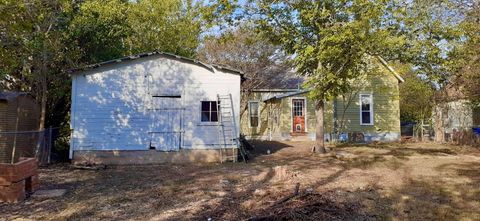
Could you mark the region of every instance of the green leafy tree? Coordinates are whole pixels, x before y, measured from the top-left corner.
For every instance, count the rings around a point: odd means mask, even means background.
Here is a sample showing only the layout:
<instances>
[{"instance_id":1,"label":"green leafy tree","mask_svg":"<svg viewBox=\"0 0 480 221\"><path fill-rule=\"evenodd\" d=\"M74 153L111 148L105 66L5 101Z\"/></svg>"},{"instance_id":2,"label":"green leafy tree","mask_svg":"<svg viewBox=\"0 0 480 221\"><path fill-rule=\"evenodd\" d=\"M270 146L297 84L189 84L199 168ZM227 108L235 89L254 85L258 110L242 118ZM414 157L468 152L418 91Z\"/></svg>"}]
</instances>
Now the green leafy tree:
<instances>
[{"instance_id":1,"label":"green leafy tree","mask_svg":"<svg viewBox=\"0 0 480 221\"><path fill-rule=\"evenodd\" d=\"M413 64L417 73L423 75L425 79L437 85L441 88L449 84L452 79L453 72L450 67L452 63L457 62L457 57L450 52L455 51L464 44L464 40L467 36L465 30L461 25L465 19L466 13L472 0L464 0L460 1L454 0L412 0L398 5L399 11L394 19L398 26L397 31L401 34L405 36L407 40L401 52L396 54L405 63Z\"/></svg>"},{"instance_id":2,"label":"green leafy tree","mask_svg":"<svg viewBox=\"0 0 480 221\"><path fill-rule=\"evenodd\" d=\"M393 57L389 56L405 43L405 39L396 35L388 24L388 20L395 11L390 5L394 2L381 0L376 1L364 0L316 1L283 1L260 0L252 2L253 17L258 25L260 31L274 42L280 44L287 53L291 54L298 73L308 77L306 86L312 89L310 94L316 101L316 114L317 120L315 149L320 152L325 152L324 143L324 120L323 115L325 102L349 91L351 87L352 80L371 71L370 58L377 56Z\"/></svg>"},{"instance_id":3,"label":"green leafy tree","mask_svg":"<svg viewBox=\"0 0 480 221\"><path fill-rule=\"evenodd\" d=\"M0 5L0 9L2 16L0 16L0 37L2 40L0 50L0 71L4 76L3 89L18 90L29 92L33 94L41 105L41 116L39 128L41 129L45 128L48 106L54 106L59 99L69 99L58 88L68 84L68 76L65 71L66 67L73 66L72 60L75 60L76 54L75 49L71 47L66 41L66 28L71 17L72 7L71 2L64 0L47 1L33 0L20 2L3 0Z\"/></svg>"},{"instance_id":4,"label":"green leafy tree","mask_svg":"<svg viewBox=\"0 0 480 221\"><path fill-rule=\"evenodd\" d=\"M473 105L480 107L480 29L480 2L476 2L469 9L466 14L466 18L461 25L462 29L465 30L467 37L465 43L450 53L450 56L457 58L452 61L449 66L455 74L453 81L454 86L461 91L465 98L471 101Z\"/></svg>"},{"instance_id":5,"label":"green leafy tree","mask_svg":"<svg viewBox=\"0 0 480 221\"><path fill-rule=\"evenodd\" d=\"M199 37L201 32L202 16L196 9L201 8L198 3L194 3L190 0L164 0L160 1L154 0L141 0L136 3L132 3L128 21L133 32L129 39L129 46L132 53L136 53L156 50L160 50L188 57L195 57L195 51L199 44Z\"/></svg>"},{"instance_id":6,"label":"green leafy tree","mask_svg":"<svg viewBox=\"0 0 480 221\"><path fill-rule=\"evenodd\" d=\"M133 32L128 22L129 12L129 3L121 0L95 1L86 1L77 6L75 15L69 26L69 35L70 41L76 45L82 52L82 59L77 65L82 65L85 63L94 63L112 59L124 56L128 54L128 46L126 42L129 37Z\"/></svg>"},{"instance_id":7,"label":"green leafy tree","mask_svg":"<svg viewBox=\"0 0 480 221\"><path fill-rule=\"evenodd\" d=\"M430 119L432 113L433 103L433 96L435 91L431 84L425 80L420 78L415 72L411 71L405 71L402 77L405 79L405 83L400 84L400 106L401 122L412 122L421 123L426 120Z\"/></svg>"},{"instance_id":8,"label":"green leafy tree","mask_svg":"<svg viewBox=\"0 0 480 221\"><path fill-rule=\"evenodd\" d=\"M242 13L236 13L240 6L238 3L238 0L204 0L202 4L199 5L198 9L201 15L203 23L203 26L207 29L206 32L211 32L213 31L208 29L213 29L214 32L220 30L227 29L233 26L243 17Z\"/></svg>"},{"instance_id":9,"label":"green leafy tree","mask_svg":"<svg viewBox=\"0 0 480 221\"><path fill-rule=\"evenodd\" d=\"M198 4L188 0L166 0L162 1L148 0L133 1L117 0L90 0L83 3L79 6L77 14L70 25L70 35L73 40L83 52L83 61L89 63L99 62L129 55L158 50L194 58L199 42L199 37L201 32L202 16L194 9Z\"/></svg>"}]
</instances>

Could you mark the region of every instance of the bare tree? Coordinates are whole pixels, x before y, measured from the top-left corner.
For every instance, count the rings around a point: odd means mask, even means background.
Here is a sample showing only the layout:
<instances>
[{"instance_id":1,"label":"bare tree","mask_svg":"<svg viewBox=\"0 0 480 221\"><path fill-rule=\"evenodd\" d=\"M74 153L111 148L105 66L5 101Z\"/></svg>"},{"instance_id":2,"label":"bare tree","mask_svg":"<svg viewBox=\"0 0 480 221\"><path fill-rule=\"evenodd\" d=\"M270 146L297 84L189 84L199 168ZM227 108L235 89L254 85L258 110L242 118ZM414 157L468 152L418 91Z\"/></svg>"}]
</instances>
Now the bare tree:
<instances>
[{"instance_id":1,"label":"bare tree","mask_svg":"<svg viewBox=\"0 0 480 221\"><path fill-rule=\"evenodd\" d=\"M288 81L289 77L294 75L291 67L288 63L288 57L282 52L280 48L265 40L258 34L254 32L245 24L236 29L227 31L218 36L210 36L205 38L201 47L199 48L197 57L199 60L224 66L240 70L245 73L245 80L242 84L242 93L240 117L246 111L248 98L251 94L251 89L265 87L280 86Z\"/></svg>"}]
</instances>

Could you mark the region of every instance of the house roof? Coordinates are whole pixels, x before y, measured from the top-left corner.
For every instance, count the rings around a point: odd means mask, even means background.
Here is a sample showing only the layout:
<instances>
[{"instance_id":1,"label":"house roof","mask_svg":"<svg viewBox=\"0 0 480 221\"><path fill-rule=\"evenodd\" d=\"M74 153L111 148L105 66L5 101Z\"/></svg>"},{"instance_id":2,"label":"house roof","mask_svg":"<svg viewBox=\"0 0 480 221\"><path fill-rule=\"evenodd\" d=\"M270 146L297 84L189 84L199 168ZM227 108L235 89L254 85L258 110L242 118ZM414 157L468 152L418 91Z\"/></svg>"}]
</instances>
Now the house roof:
<instances>
[{"instance_id":1,"label":"house roof","mask_svg":"<svg viewBox=\"0 0 480 221\"><path fill-rule=\"evenodd\" d=\"M251 81L255 86L255 87L248 90L252 91L262 92L281 91L294 91L301 87L304 81L305 77L298 75L290 66L286 65L274 65L274 66L266 68L256 76L252 78L247 79L247 82Z\"/></svg>"},{"instance_id":2,"label":"house roof","mask_svg":"<svg viewBox=\"0 0 480 221\"><path fill-rule=\"evenodd\" d=\"M181 61L186 62L192 63L205 68L213 72L217 69L220 70L227 71L228 73L235 74L239 75L243 77L244 73L241 71L234 69L214 64L208 64L195 59L188 58L170 53L158 51L154 51L152 52L144 53L133 55L111 60L93 64L87 65L82 67L69 70L70 73L73 74L79 73L81 71L90 70L98 68L104 66L114 64L121 63L125 61L129 61L152 56L159 55L173 59L176 59Z\"/></svg>"},{"instance_id":3,"label":"house roof","mask_svg":"<svg viewBox=\"0 0 480 221\"><path fill-rule=\"evenodd\" d=\"M251 91L256 92L294 92L299 90L298 88L292 89L294 88L284 88L286 89L280 88L254 88L256 89L252 89Z\"/></svg>"},{"instance_id":4,"label":"house roof","mask_svg":"<svg viewBox=\"0 0 480 221\"><path fill-rule=\"evenodd\" d=\"M251 91L260 92L284 92L297 91L303 83L306 77L299 76L295 72L290 70L291 71L286 71L282 73L277 73L273 76L269 76L271 80L266 81L261 84ZM405 80L396 72L394 68L389 65L382 57L378 56L376 57L382 65L394 76L396 77L399 82L403 83Z\"/></svg>"},{"instance_id":5,"label":"house roof","mask_svg":"<svg viewBox=\"0 0 480 221\"><path fill-rule=\"evenodd\" d=\"M20 96L28 96L29 94L25 92L0 92L0 101L7 101L7 102L15 99Z\"/></svg>"},{"instance_id":6,"label":"house roof","mask_svg":"<svg viewBox=\"0 0 480 221\"><path fill-rule=\"evenodd\" d=\"M296 84L294 88L296 87L298 89L291 89L293 85L287 85L289 84L284 85L287 87L268 88L254 89L251 91L260 92L285 92L284 94L272 96L262 101L266 102L270 100L281 99L288 97L295 96L301 94L306 93L310 91L309 89L300 89L298 86L302 84L304 79L294 75L289 75L291 80L292 79L297 80ZM384 66L396 77L399 82L403 83L405 80L380 56L377 56L377 58L383 66ZM288 77L285 79L289 79Z\"/></svg>"},{"instance_id":7,"label":"house roof","mask_svg":"<svg viewBox=\"0 0 480 221\"><path fill-rule=\"evenodd\" d=\"M305 78L301 76L296 75L296 73L291 71L287 71L283 72L271 74L267 76L268 80L262 82L254 89L251 90L254 91L259 91L264 90L262 91L283 90L298 90L299 86L300 88L304 82Z\"/></svg>"},{"instance_id":8,"label":"house roof","mask_svg":"<svg viewBox=\"0 0 480 221\"><path fill-rule=\"evenodd\" d=\"M305 93L309 92L311 90L298 90L291 92L282 94L280 95L276 95L263 100L263 102L266 102L270 100L282 99L288 97L294 96Z\"/></svg>"}]
</instances>

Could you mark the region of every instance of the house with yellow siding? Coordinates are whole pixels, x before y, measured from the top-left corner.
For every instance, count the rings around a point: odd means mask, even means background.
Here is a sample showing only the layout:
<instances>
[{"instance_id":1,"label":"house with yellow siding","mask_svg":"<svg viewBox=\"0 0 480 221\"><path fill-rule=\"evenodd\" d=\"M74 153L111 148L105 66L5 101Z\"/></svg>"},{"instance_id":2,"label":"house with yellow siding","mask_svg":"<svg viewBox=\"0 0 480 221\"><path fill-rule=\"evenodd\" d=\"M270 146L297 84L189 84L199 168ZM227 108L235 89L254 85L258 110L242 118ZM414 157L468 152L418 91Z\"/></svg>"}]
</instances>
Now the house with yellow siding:
<instances>
[{"instance_id":1,"label":"house with yellow siding","mask_svg":"<svg viewBox=\"0 0 480 221\"><path fill-rule=\"evenodd\" d=\"M399 84L404 81L399 74L382 59L378 57L378 62L374 63L374 73L366 74L353 81L353 86L350 92L337 97L326 103L324 116L325 134L325 141L338 140L356 142L389 141L400 141L400 118L399 95ZM315 100L309 97L309 90L299 88L302 83L300 80L297 85L287 84L280 86L276 85L272 87L266 86L252 90L249 94L247 112L241 116L241 133L248 139L271 140L315 140L315 128L316 124L315 107Z\"/></svg>"}]
</instances>

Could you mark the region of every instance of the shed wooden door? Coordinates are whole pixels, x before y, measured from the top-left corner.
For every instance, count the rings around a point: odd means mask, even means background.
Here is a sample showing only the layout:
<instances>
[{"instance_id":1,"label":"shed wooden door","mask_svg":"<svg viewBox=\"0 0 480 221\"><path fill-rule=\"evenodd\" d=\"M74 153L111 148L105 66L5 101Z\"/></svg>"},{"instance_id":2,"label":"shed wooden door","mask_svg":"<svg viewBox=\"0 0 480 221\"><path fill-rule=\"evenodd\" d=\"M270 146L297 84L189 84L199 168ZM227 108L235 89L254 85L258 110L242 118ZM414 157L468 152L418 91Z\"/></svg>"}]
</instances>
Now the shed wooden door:
<instances>
[{"instance_id":1,"label":"shed wooden door","mask_svg":"<svg viewBox=\"0 0 480 221\"><path fill-rule=\"evenodd\" d=\"M293 132L296 133L304 133L305 131L305 100L303 99L292 99L292 117L293 123L292 121Z\"/></svg>"},{"instance_id":2,"label":"shed wooden door","mask_svg":"<svg viewBox=\"0 0 480 221\"><path fill-rule=\"evenodd\" d=\"M152 99L152 106L150 109L151 119L149 135L150 133L150 147L162 151L178 151L180 147L181 141L181 134L182 110L181 100L180 96L153 96Z\"/></svg>"}]
</instances>

